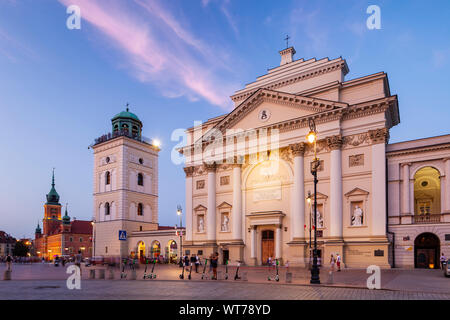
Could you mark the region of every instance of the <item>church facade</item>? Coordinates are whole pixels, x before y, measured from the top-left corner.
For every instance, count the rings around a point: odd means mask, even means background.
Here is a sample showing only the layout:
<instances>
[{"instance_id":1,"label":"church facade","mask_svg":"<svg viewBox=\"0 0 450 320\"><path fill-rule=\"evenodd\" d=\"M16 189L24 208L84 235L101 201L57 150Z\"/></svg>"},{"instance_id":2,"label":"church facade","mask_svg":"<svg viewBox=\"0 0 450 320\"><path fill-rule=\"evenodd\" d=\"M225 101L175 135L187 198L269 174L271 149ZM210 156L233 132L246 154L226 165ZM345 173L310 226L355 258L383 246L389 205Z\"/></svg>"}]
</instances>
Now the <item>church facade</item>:
<instances>
[{"instance_id":1,"label":"church facade","mask_svg":"<svg viewBox=\"0 0 450 320\"><path fill-rule=\"evenodd\" d=\"M407 202L398 194L399 168L404 161L410 163L412 159L400 157L402 145L388 145L389 130L400 122L397 96L391 93L387 74L382 72L351 80L344 80L349 70L345 59L294 60L295 49L291 47L281 51L281 64L231 96L236 108L230 113L211 119L200 125L187 130L188 144L179 151L186 157L186 241L182 247L192 253L200 253L206 256L217 251L221 261L241 261L249 265L262 265L271 257L292 265L306 266L310 260L313 235L317 230L319 255L324 263L329 261L331 254L340 254L346 267L363 267L373 264L383 267L393 266L396 255L402 265L411 265L411 257L407 257L397 238L404 232L400 219L410 228L414 198L408 198L409 210L397 211L399 202ZM432 209L442 214L439 250L450 244L443 238L445 233L450 233L447 214L443 214L441 208L447 209L448 195L440 190L440 209ZM317 226L312 221L314 187L311 166L316 152L319 161L317 193ZM439 160L448 145L435 153L436 161L441 162L438 180L447 185L450 179L445 180L445 172L450 175L448 165ZM315 125L318 140L316 146L307 142L306 137L311 130L311 123ZM413 176L418 163L408 174ZM414 182L410 179L408 185L410 191ZM422 152L419 145L416 153Z\"/></svg>"}]
</instances>

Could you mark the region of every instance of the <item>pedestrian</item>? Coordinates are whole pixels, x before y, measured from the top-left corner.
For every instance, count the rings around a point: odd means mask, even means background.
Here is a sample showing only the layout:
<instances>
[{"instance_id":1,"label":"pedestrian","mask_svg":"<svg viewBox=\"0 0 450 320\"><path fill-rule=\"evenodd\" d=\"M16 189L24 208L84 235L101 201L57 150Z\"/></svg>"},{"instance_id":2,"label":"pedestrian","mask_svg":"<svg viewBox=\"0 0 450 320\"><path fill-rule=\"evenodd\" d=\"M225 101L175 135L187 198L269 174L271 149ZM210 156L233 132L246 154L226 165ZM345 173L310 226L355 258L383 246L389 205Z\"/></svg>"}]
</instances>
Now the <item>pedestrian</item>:
<instances>
[{"instance_id":1,"label":"pedestrian","mask_svg":"<svg viewBox=\"0 0 450 320\"><path fill-rule=\"evenodd\" d=\"M441 268L444 269L444 265L447 259L444 254L443 252L440 258Z\"/></svg>"},{"instance_id":2,"label":"pedestrian","mask_svg":"<svg viewBox=\"0 0 450 320\"><path fill-rule=\"evenodd\" d=\"M271 270L272 264L272 258L270 255L267 260L267 263L269 267L269 270Z\"/></svg>"},{"instance_id":3,"label":"pedestrian","mask_svg":"<svg viewBox=\"0 0 450 320\"><path fill-rule=\"evenodd\" d=\"M213 255L212 253L209 257L210 264L209 265L209 272L212 272L212 267L213 269L212 264Z\"/></svg>"},{"instance_id":4,"label":"pedestrian","mask_svg":"<svg viewBox=\"0 0 450 320\"><path fill-rule=\"evenodd\" d=\"M218 254L216 251L216 253L212 255L211 262L212 269L213 271L213 275L212 280L217 280L217 270L218 258Z\"/></svg>"},{"instance_id":5,"label":"pedestrian","mask_svg":"<svg viewBox=\"0 0 450 320\"><path fill-rule=\"evenodd\" d=\"M286 268L286 272L289 272L289 260L286 260L285 266Z\"/></svg>"},{"instance_id":6,"label":"pedestrian","mask_svg":"<svg viewBox=\"0 0 450 320\"><path fill-rule=\"evenodd\" d=\"M6 261L7 271L11 271L11 267L12 259L10 255L8 254L6 258Z\"/></svg>"},{"instance_id":7,"label":"pedestrian","mask_svg":"<svg viewBox=\"0 0 450 320\"><path fill-rule=\"evenodd\" d=\"M186 255L184 259L185 266L186 268L189 267L189 257Z\"/></svg>"},{"instance_id":8,"label":"pedestrian","mask_svg":"<svg viewBox=\"0 0 450 320\"><path fill-rule=\"evenodd\" d=\"M200 263L200 260L197 253L195 256L195 272L198 273L198 267Z\"/></svg>"},{"instance_id":9,"label":"pedestrian","mask_svg":"<svg viewBox=\"0 0 450 320\"><path fill-rule=\"evenodd\" d=\"M340 257L339 253L337 253L336 261L337 269L338 267L338 272L342 271L341 270L340 265L341 267L341 255Z\"/></svg>"},{"instance_id":10,"label":"pedestrian","mask_svg":"<svg viewBox=\"0 0 450 320\"><path fill-rule=\"evenodd\" d=\"M196 259L194 254L192 254L190 260L191 265L195 265Z\"/></svg>"},{"instance_id":11,"label":"pedestrian","mask_svg":"<svg viewBox=\"0 0 450 320\"><path fill-rule=\"evenodd\" d=\"M334 270L335 263L336 261L334 256L332 255L334 254L331 254L330 265L331 272L335 271Z\"/></svg>"}]
</instances>

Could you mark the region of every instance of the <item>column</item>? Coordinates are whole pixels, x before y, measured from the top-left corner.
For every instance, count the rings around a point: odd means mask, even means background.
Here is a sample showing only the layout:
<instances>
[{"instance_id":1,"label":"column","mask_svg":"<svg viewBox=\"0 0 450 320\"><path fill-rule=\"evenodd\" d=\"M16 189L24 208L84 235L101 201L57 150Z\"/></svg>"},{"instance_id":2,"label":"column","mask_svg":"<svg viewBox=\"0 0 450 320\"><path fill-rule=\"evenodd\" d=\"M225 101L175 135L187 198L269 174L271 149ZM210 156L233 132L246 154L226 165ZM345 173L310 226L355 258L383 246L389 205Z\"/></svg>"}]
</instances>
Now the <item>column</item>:
<instances>
[{"instance_id":1,"label":"column","mask_svg":"<svg viewBox=\"0 0 450 320\"><path fill-rule=\"evenodd\" d=\"M445 160L444 158L445 166L445 192L446 190L445 197L445 201L446 205L445 206L445 212L450 212L450 195L449 197L450 189L450 158L446 158ZM440 210L443 211L444 211L444 210Z\"/></svg>"},{"instance_id":2,"label":"column","mask_svg":"<svg viewBox=\"0 0 450 320\"><path fill-rule=\"evenodd\" d=\"M277 225L275 231L275 259L280 259L282 255L281 248L282 248L281 237L281 225Z\"/></svg>"},{"instance_id":3,"label":"column","mask_svg":"<svg viewBox=\"0 0 450 320\"><path fill-rule=\"evenodd\" d=\"M330 232L330 237L342 238L343 234L343 210L342 171L342 157L341 153L342 139L341 135L337 135L332 137L327 138L328 145L331 150L330 165Z\"/></svg>"},{"instance_id":4,"label":"column","mask_svg":"<svg viewBox=\"0 0 450 320\"><path fill-rule=\"evenodd\" d=\"M305 221L305 202L304 179L304 157L305 143L297 143L289 146L292 152L294 159L294 178L292 190L291 194L292 204L292 210L291 223L292 233L291 231L292 238L305 238L305 231L304 227Z\"/></svg>"},{"instance_id":5,"label":"column","mask_svg":"<svg viewBox=\"0 0 450 320\"><path fill-rule=\"evenodd\" d=\"M256 259L257 258L256 241L256 228L255 226L251 226L251 257L252 259Z\"/></svg>"},{"instance_id":6,"label":"column","mask_svg":"<svg viewBox=\"0 0 450 320\"><path fill-rule=\"evenodd\" d=\"M242 240L242 201L241 178L241 164L235 164L233 168L233 192L232 215L232 232L233 240Z\"/></svg>"},{"instance_id":7,"label":"column","mask_svg":"<svg viewBox=\"0 0 450 320\"><path fill-rule=\"evenodd\" d=\"M372 234L376 236L386 236L386 152L386 144L389 137L389 133L387 128L375 130L369 130L369 135L372 145L371 149L372 157L372 215L371 224Z\"/></svg>"},{"instance_id":8,"label":"column","mask_svg":"<svg viewBox=\"0 0 450 320\"><path fill-rule=\"evenodd\" d=\"M186 209L185 207L186 219L186 233L185 237L186 241L192 241L193 229L192 223L193 221L193 210L192 206L193 202L193 180L194 166L184 168L186 176L185 189L185 203Z\"/></svg>"},{"instance_id":9,"label":"column","mask_svg":"<svg viewBox=\"0 0 450 320\"><path fill-rule=\"evenodd\" d=\"M440 176L440 212L438 213L442 213L445 212L445 205L446 199L445 201L446 193L445 177L442 172Z\"/></svg>"},{"instance_id":10,"label":"column","mask_svg":"<svg viewBox=\"0 0 450 320\"><path fill-rule=\"evenodd\" d=\"M216 241L216 164L214 163L212 164L204 164L207 172L208 180L207 209L207 240L212 241Z\"/></svg>"},{"instance_id":11,"label":"column","mask_svg":"<svg viewBox=\"0 0 450 320\"><path fill-rule=\"evenodd\" d=\"M410 163L403 163L402 165L401 163L402 169L402 173L403 177L402 182L403 180L402 193L402 208L401 213L404 214L411 214L410 201Z\"/></svg>"}]
</instances>

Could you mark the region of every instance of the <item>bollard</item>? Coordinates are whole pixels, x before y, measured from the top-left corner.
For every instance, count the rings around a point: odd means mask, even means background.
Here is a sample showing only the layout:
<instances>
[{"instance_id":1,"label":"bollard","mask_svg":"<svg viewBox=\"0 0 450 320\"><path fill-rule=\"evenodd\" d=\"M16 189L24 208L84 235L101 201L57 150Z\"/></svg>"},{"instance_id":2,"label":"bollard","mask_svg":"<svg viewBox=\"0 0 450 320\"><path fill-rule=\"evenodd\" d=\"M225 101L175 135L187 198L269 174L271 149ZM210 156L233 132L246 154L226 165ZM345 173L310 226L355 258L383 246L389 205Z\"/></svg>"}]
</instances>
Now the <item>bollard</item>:
<instances>
[{"instance_id":1,"label":"bollard","mask_svg":"<svg viewBox=\"0 0 450 320\"><path fill-rule=\"evenodd\" d=\"M327 283L329 284L333 284L333 271L329 271L329 274Z\"/></svg>"},{"instance_id":2,"label":"bollard","mask_svg":"<svg viewBox=\"0 0 450 320\"><path fill-rule=\"evenodd\" d=\"M286 283L292 283L292 273L290 272L286 272Z\"/></svg>"},{"instance_id":3,"label":"bollard","mask_svg":"<svg viewBox=\"0 0 450 320\"><path fill-rule=\"evenodd\" d=\"M3 281L4 280L11 280L11 271L9 270L5 270L4 275Z\"/></svg>"},{"instance_id":4,"label":"bollard","mask_svg":"<svg viewBox=\"0 0 450 320\"><path fill-rule=\"evenodd\" d=\"M108 278L109 280L113 280L114 278L114 270L115 269L111 268L107 271L109 271L108 274Z\"/></svg>"},{"instance_id":5,"label":"bollard","mask_svg":"<svg viewBox=\"0 0 450 320\"><path fill-rule=\"evenodd\" d=\"M131 280L136 280L137 278L137 274L135 269L133 269L131 273Z\"/></svg>"},{"instance_id":6,"label":"bollard","mask_svg":"<svg viewBox=\"0 0 450 320\"><path fill-rule=\"evenodd\" d=\"M90 271L89 278L90 279L95 279L95 269L90 269L92 270L88 270Z\"/></svg>"},{"instance_id":7,"label":"bollard","mask_svg":"<svg viewBox=\"0 0 450 320\"><path fill-rule=\"evenodd\" d=\"M105 269L99 269L98 276L99 279L105 279Z\"/></svg>"},{"instance_id":8,"label":"bollard","mask_svg":"<svg viewBox=\"0 0 450 320\"><path fill-rule=\"evenodd\" d=\"M242 272L242 275L241 280L244 281L248 281L247 274L247 272Z\"/></svg>"}]
</instances>

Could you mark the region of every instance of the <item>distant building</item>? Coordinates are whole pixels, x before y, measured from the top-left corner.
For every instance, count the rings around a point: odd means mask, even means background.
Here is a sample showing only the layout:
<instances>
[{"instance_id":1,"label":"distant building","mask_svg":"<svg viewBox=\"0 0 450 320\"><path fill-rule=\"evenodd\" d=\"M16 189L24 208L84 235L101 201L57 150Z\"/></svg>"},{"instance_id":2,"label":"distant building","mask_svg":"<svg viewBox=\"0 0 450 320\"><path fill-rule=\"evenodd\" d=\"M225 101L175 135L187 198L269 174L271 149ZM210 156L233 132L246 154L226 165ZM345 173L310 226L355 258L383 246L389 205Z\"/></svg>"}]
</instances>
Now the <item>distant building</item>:
<instances>
[{"instance_id":1,"label":"distant building","mask_svg":"<svg viewBox=\"0 0 450 320\"><path fill-rule=\"evenodd\" d=\"M47 201L44 205L44 209L43 230L41 230L39 223L35 231L35 237L33 249L35 255L39 257L43 257L47 260L51 260L56 256L66 255L73 256L80 251L84 257L92 257L92 221L76 220L71 221L66 207L65 214L61 219L61 210L62 206L59 202L59 196L55 189L54 176L53 172L52 183L52 187L47 197Z\"/></svg>"},{"instance_id":2,"label":"distant building","mask_svg":"<svg viewBox=\"0 0 450 320\"><path fill-rule=\"evenodd\" d=\"M4 231L0 231L0 257L3 257L8 255L9 254L11 255L17 241L16 239L5 232Z\"/></svg>"}]
</instances>

